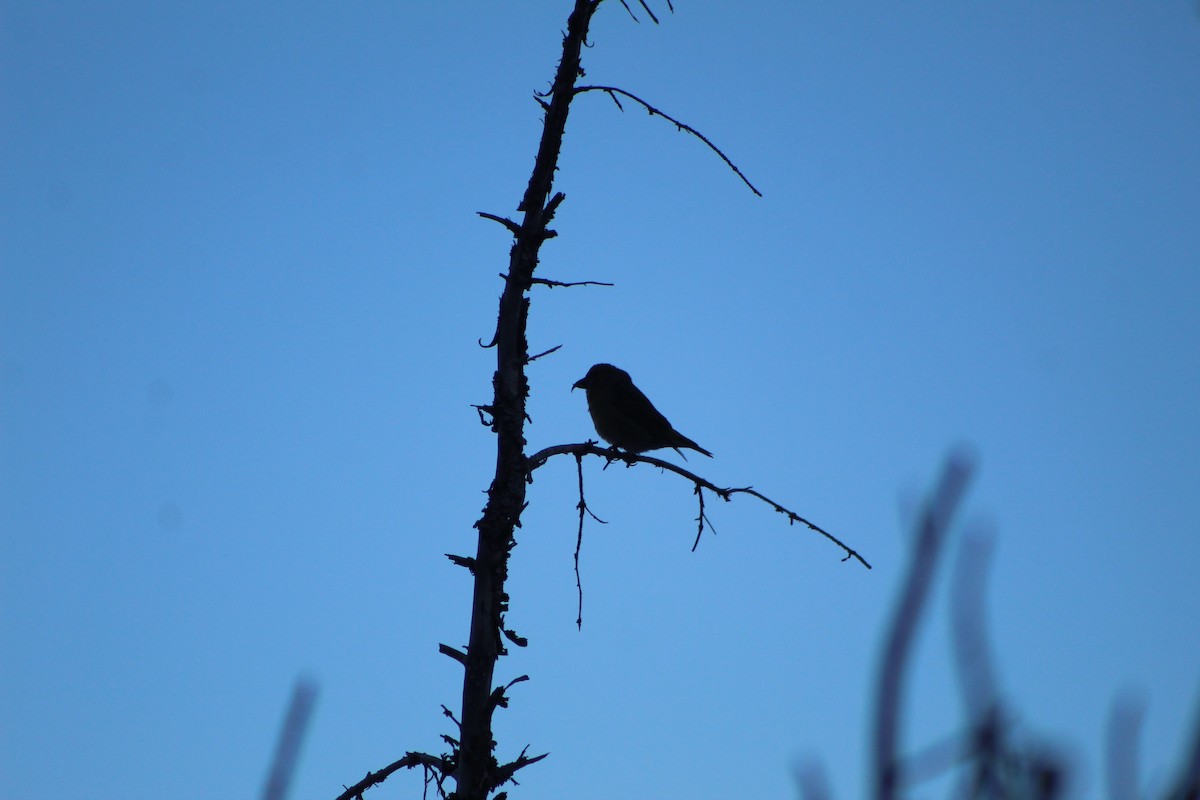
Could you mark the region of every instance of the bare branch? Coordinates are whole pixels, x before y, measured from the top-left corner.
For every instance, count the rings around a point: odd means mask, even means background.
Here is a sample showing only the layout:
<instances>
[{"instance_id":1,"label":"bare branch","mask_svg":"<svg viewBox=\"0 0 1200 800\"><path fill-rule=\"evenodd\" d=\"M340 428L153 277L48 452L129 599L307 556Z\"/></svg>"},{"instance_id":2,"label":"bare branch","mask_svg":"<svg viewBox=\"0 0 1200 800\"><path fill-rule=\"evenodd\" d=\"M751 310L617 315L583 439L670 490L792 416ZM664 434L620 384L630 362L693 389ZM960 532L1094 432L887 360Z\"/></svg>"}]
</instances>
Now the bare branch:
<instances>
[{"instance_id":1,"label":"bare branch","mask_svg":"<svg viewBox=\"0 0 1200 800\"><path fill-rule=\"evenodd\" d=\"M908 655L927 596L946 533L973 471L973 458L963 452L956 452L948 458L937 487L928 501L920 518L907 574L885 644L880 666L874 742L875 797L879 800L894 800L902 781L900 765L897 755L900 724L902 688L908 664Z\"/></svg>"},{"instance_id":2,"label":"bare branch","mask_svg":"<svg viewBox=\"0 0 1200 800\"><path fill-rule=\"evenodd\" d=\"M697 535L692 547L692 552L695 552L702 536L706 522L715 535L715 528L707 517L705 513L703 490L701 486L696 484L694 491L698 499L698 504L699 508L696 520L698 524Z\"/></svg>"},{"instance_id":3,"label":"bare branch","mask_svg":"<svg viewBox=\"0 0 1200 800\"><path fill-rule=\"evenodd\" d=\"M639 3L655 24L659 24L659 21L647 4L645 0L639 0ZM622 5L633 20L640 24L640 21L626 1L627 0L620 0ZM668 0L668 7L673 13L673 8Z\"/></svg>"},{"instance_id":4,"label":"bare branch","mask_svg":"<svg viewBox=\"0 0 1200 800\"><path fill-rule=\"evenodd\" d=\"M536 360L545 356L553 353L560 349L563 345L560 344L554 347L530 357L527 359L527 363L531 363Z\"/></svg>"},{"instance_id":5,"label":"bare branch","mask_svg":"<svg viewBox=\"0 0 1200 800\"><path fill-rule=\"evenodd\" d=\"M707 490L729 502L735 494L748 494L771 506L775 511L788 517L790 523L798 522L825 537L845 551L846 555L842 560L855 559L868 569L872 566L857 552L830 533L750 487L736 488L720 487L690 471L664 460L640 454L634 454L610 448L600 448L594 441L585 443L559 445L545 448L527 458L526 471L532 483L532 473L555 455L571 454L580 457L584 455L595 455L605 458L610 462L619 460L630 466L639 463L646 463L674 473L693 482L698 490ZM704 523L703 508L700 523Z\"/></svg>"},{"instance_id":6,"label":"bare branch","mask_svg":"<svg viewBox=\"0 0 1200 800\"><path fill-rule=\"evenodd\" d=\"M654 14L648 5L647 6L646 0L639 0L639 2L642 7L650 17L655 24L659 24L659 19Z\"/></svg>"},{"instance_id":7,"label":"bare branch","mask_svg":"<svg viewBox=\"0 0 1200 800\"><path fill-rule=\"evenodd\" d=\"M310 720L317 692L317 685L307 678L298 678L295 683L284 722L281 728L271 768L263 792L263 800L282 800L286 797L298 760L300 748Z\"/></svg>"},{"instance_id":8,"label":"bare branch","mask_svg":"<svg viewBox=\"0 0 1200 800\"><path fill-rule=\"evenodd\" d=\"M520 228L519 224L512 220L507 218L481 211L476 214L483 218L491 220L500 223L510 231L514 237L519 236L520 232Z\"/></svg>"},{"instance_id":9,"label":"bare branch","mask_svg":"<svg viewBox=\"0 0 1200 800\"><path fill-rule=\"evenodd\" d=\"M548 225L553 219L558 208L565 199L565 194L561 192L556 192L551 198L544 208L542 221L543 225ZM555 234L551 232L547 232L546 238L552 238Z\"/></svg>"},{"instance_id":10,"label":"bare branch","mask_svg":"<svg viewBox=\"0 0 1200 800\"><path fill-rule=\"evenodd\" d=\"M600 286L613 287L614 283L595 281L587 281L565 282L540 278L534 278L529 282L532 284L543 285L551 288L558 287L589 286Z\"/></svg>"},{"instance_id":11,"label":"bare branch","mask_svg":"<svg viewBox=\"0 0 1200 800\"><path fill-rule=\"evenodd\" d=\"M485 427L492 427L494 423L494 416L492 421L490 421L485 418L485 414L492 415L494 410L493 406L486 404L472 404L471 407L475 408L478 412L481 425Z\"/></svg>"},{"instance_id":12,"label":"bare branch","mask_svg":"<svg viewBox=\"0 0 1200 800\"><path fill-rule=\"evenodd\" d=\"M584 498L584 488L582 468L582 454L575 454L577 469L579 500L577 507L579 514L579 518L576 547L574 554L574 569L577 585L578 602L577 619L577 629L581 629L582 623L582 610L583 596L579 566L579 559L582 543L584 518L585 512L600 524L608 524L589 509Z\"/></svg>"},{"instance_id":13,"label":"bare branch","mask_svg":"<svg viewBox=\"0 0 1200 800\"><path fill-rule=\"evenodd\" d=\"M375 772L369 772L365 778L351 787L346 787L344 792L335 800L362 800L364 791L383 782L392 774L400 769L422 766L432 770L443 779L451 773L453 767L445 759L423 753L409 752L401 759Z\"/></svg>"},{"instance_id":14,"label":"bare branch","mask_svg":"<svg viewBox=\"0 0 1200 800\"><path fill-rule=\"evenodd\" d=\"M660 116L674 124L678 130L686 132L698 138L720 157L757 196L762 197L762 193L755 187L734 163L711 141L696 129L669 115L637 96L620 88L607 86L589 86L576 87L574 91L578 94L591 91L599 91L607 94L621 107L616 95L624 96L643 106L651 116Z\"/></svg>"},{"instance_id":15,"label":"bare branch","mask_svg":"<svg viewBox=\"0 0 1200 800\"><path fill-rule=\"evenodd\" d=\"M466 655L460 650L445 644L439 644L439 652L444 655L450 657L465 666L467 662Z\"/></svg>"},{"instance_id":16,"label":"bare branch","mask_svg":"<svg viewBox=\"0 0 1200 800\"><path fill-rule=\"evenodd\" d=\"M450 561L456 565L464 568L469 571L473 572L476 566L475 558L466 557L447 553L446 556Z\"/></svg>"}]
</instances>

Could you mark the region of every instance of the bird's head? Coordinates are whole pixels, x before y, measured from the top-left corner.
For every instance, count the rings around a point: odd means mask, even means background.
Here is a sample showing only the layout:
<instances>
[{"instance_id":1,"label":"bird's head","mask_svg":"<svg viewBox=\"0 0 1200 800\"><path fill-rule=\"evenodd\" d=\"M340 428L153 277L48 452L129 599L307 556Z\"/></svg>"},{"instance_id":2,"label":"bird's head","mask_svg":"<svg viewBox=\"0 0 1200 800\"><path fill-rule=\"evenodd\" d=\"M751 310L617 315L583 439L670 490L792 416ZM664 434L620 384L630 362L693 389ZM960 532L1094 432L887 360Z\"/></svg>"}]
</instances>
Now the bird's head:
<instances>
[{"instance_id":1,"label":"bird's head","mask_svg":"<svg viewBox=\"0 0 1200 800\"><path fill-rule=\"evenodd\" d=\"M575 382L572 387L572 391L577 388L586 390L591 386L613 381L622 377L628 380L628 374L616 367L605 363L600 363L592 366L584 377Z\"/></svg>"}]
</instances>

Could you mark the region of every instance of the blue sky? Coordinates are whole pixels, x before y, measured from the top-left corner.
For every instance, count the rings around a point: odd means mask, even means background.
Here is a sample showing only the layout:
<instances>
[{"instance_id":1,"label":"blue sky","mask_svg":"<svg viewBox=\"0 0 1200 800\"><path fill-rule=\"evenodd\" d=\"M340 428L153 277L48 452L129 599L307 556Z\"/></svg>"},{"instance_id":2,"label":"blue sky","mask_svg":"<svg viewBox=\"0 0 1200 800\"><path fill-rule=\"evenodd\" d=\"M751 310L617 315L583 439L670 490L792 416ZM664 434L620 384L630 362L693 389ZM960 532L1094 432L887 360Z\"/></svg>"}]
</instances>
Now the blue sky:
<instances>
[{"instance_id":1,"label":"blue sky","mask_svg":"<svg viewBox=\"0 0 1200 800\"><path fill-rule=\"evenodd\" d=\"M706 132L765 193L757 199L702 145L630 106L623 115L602 95L580 97L570 119L557 187L568 195L542 257L541 277L615 282L615 287L534 292L530 348L564 347L531 367L530 449L594 436L582 396L568 389L597 360L622 365L679 429L717 455L690 463L720 485L752 484L858 547L876 569L840 563L838 550L747 500L709 506L717 532L691 554L695 509L688 485L649 469L586 469L588 503L609 524L586 529L584 627L575 631L573 463L559 458L538 472L511 569L509 623L532 643L500 663L499 680L530 674L496 722L502 756L550 750L513 797L792 797L796 759L823 758L837 797L861 795L877 645L902 573L910 512L951 446L968 441L981 459L965 517L997 531L988 609L1002 687L1027 735L1066 751L1078 768L1075 796L1099 796L1103 729L1113 698L1128 692L1145 702L1143 785L1159 787L1175 763L1200 695L1200 414L1200 17L1188 2L855 2L818 4L682 2L655 27L607 2L594 23L586 81L624 87ZM293 680L309 674L321 687L293 797L326 798L411 749L440 752L441 704L458 708L460 670L436 648L466 641L470 584L442 554L468 553L494 460L493 439L469 405L488 401L494 353L475 344L491 334L510 238L474 212L515 213L535 152L541 112L530 96L552 77L568 3L7 3L0 15L0 795L17 798L250 798L259 792ZM914 667L907 742L917 748L957 728L960 710L948 656L943 580ZM407 774L372 791L377 800L415 796L420 778Z\"/></svg>"}]
</instances>

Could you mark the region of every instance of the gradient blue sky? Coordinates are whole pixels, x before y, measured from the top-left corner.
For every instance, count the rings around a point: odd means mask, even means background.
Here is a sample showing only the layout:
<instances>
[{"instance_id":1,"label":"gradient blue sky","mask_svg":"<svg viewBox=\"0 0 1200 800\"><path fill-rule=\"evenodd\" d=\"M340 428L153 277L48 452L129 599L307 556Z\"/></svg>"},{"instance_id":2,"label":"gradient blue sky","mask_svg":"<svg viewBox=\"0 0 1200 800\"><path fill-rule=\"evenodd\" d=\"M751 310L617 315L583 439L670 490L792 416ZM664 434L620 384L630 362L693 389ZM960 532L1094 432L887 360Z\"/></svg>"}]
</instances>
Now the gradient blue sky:
<instances>
[{"instance_id":1,"label":"gradient blue sky","mask_svg":"<svg viewBox=\"0 0 1200 800\"><path fill-rule=\"evenodd\" d=\"M575 631L573 463L560 458L539 471L512 565L510 624L532 643L500 663L499 680L529 674L497 721L501 756L550 750L513 797L792 797L795 760L822 757L838 798L861 795L877 648L904 563L907 515L954 443L973 443L982 464L966 514L998 531L989 609L1002 686L1027 734L1066 750L1079 768L1075 796L1100 796L1102 732L1114 696L1129 691L1146 703L1143 783L1159 787L1178 757L1200 690L1200 17L1186 0L1025 0L734 4L685 0L656 28L606 2L584 57L589 82L621 85L705 131L765 192L759 200L693 138L599 95L581 98L572 113L557 187L567 194L539 274L561 280L611 280L617 287L535 292L530 347L563 349L531 366L530 449L593 436L582 396L567 389L596 360L622 365L681 430L717 455L689 463L720 484L756 486L859 547L876 569L841 563L838 550L749 501L709 506L717 532L691 554L695 509L689 487L667 474L585 465L589 503L608 526L589 525L584 544L585 624ZM510 238L474 212L514 213L534 156L541 114L530 96L552 77L569 3L46 3L15 0L0 5L0 797L63 800L252 798L259 792L294 678L311 674L321 688L293 797L324 799L411 749L441 752L442 704L458 709L460 671L436 646L465 642L471 584L442 554L468 553L494 460L493 439L469 405L488 400L494 353L475 344L491 334ZM957 728L960 710L948 659L943 581L917 655L907 737L915 748ZM370 797L416 797L419 776L397 775Z\"/></svg>"}]
</instances>

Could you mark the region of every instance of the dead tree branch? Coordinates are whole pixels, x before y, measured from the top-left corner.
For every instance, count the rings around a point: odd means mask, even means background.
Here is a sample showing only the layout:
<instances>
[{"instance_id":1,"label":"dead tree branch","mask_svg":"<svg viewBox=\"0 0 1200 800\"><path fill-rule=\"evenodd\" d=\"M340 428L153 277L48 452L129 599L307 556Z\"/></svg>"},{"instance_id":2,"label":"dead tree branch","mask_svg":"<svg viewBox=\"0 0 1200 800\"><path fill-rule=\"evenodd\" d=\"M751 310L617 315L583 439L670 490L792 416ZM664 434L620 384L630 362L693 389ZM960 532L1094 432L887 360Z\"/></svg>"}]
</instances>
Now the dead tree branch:
<instances>
[{"instance_id":1,"label":"dead tree branch","mask_svg":"<svg viewBox=\"0 0 1200 800\"><path fill-rule=\"evenodd\" d=\"M577 505L579 516L576 547L574 554L574 569L577 585L578 602L577 623L577 629L581 629L582 623L582 610L583 596L579 566L579 559L582 545L583 529L585 513L601 524L608 524L594 514L587 505L584 496L584 486L582 468L582 454L576 452L575 457L577 470L579 501Z\"/></svg>"},{"instance_id":2,"label":"dead tree branch","mask_svg":"<svg viewBox=\"0 0 1200 800\"><path fill-rule=\"evenodd\" d=\"M502 225L513 237L493 337L479 346L496 350L496 368L492 377L493 400L475 406L481 422L496 434L495 470L487 492L487 502L474 526L478 534L474 555L449 555L451 562L468 569L473 581L469 635L465 649L441 645L440 651L464 666L461 713L457 721L457 737L442 735L452 752L439 758L414 752L347 789L340 799L361 798L362 793L398 769L422 766L444 795L441 782L450 777L455 781L454 800L484 800L518 770L545 757L522 755L503 765L496 759L492 715L496 708L506 705L505 688L495 687L497 660L507 652L505 641L524 647L526 641L505 625L509 599L506 586L510 553L516 544L515 533L527 504L525 497L530 461L525 455L528 388L526 366L557 348L530 357L527 331L532 286L606 285L598 281L564 282L534 277L542 244L556 234L548 227L566 196L552 191L570 106L577 94L576 84L582 75L581 54L587 43L589 25L602 0L574 0L562 42L562 55L549 91L535 97L544 111L543 129L530 179L513 217L479 211L479 216ZM587 90L604 90L613 98L622 93L704 141L757 193L738 169L704 135L621 90L590 86ZM759 495L750 489L720 489L703 480L699 485L727 499L737 491ZM829 536L798 516L772 503L780 512ZM646 0L637 0L656 22ZM648 463L666 465L654 459L643 458ZM847 547L848 558L858 555Z\"/></svg>"},{"instance_id":3,"label":"dead tree branch","mask_svg":"<svg viewBox=\"0 0 1200 800\"><path fill-rule=\"evenodd\" d=\"M655 24L659 24L659 19L655 15L646 2L646 0L639 0L639 3ZM640 21L628 4L626 0L620 0L622 5L633 20L640 24ZM667 2L668 9L673 13L673 6L669 0Z\"/></svg>"},{"instance_id":4,"label":"dead tree branch","mask_svg":"<svg viewBox=\"0 0 1200 800\"><path fill-rule=\"evenodd\" d=\"M477 212L477 216L497 222L505 227L515 237L520 235L520 226L513 220L486 212Z\"/></svg>"},{"instance_id":5,"label":"dead tree branch","mask_svg":"<svg viewBox=\"0 0 1200 800\"><path fill-rule=\"evenodd\" d=\"M847 553L842 561L855 559L868 569L872 566L855 550L830 533L750 487L735 488L718 486L695 473L664 460L649 456L600 447L594 442L559 445L542 449L528 458L526 470L532 483L532 473L554 456L568 454L575 455L577 459L585 455L597 455L610 461L621 461L630 466L640 463L648 464L674 473L692 482L699 499L699 531L692 549L695 550L707 520L703 503L703 490L708 490L728 503L736 494L746 494L757 498L788 518L790 524L799 523L824 536ZM583 505L581 489L581 528Z\"/></svg>"},{"instance_id":6,"label":"dead tree branch","mask_svg":"<svg viewBox=\"0 0 1200 800\"><path fill-rule=\"evenodd\" d=\"M446 758L433 756L423 753L409 752L402 758L375 772L368 773L366 777L351 787L346 787L344 792L335 800L363 800L363 793L368 789L383 782L392 774L400 769L410 769L420 766L429 771L438 786L440 795L444 797L445 793L441 789L442 782L452 772L453 766Z\"/></svg>"},{"instance_id":7,"label":"dead tree branch","mask_svg":"<svg viewBox=\"0 0 1200 800\"><path fill-rule=\"evenodd\" d=\"M598 286L613 287L614 283L595 281L583 281L567 282L538 278L533 278L531 283L537 285L543 285L551 288L558 287L587 286Z\"/></svg>"},{"instance_id":8,"label":"dead tree branch","mask_svg":"<svg viewBox=\"0 0 1200 800\"><path fill-rule=\"evenodd\" d=\"M623 110L617 95L623 96L643 106L651 116L660 116L675 125L678 130L689 133L699 139L723 160L727 165L757 196L762 197L762 193L757 189L723 151L704 135L691 126L669 115L637 96L625 90L616 87L604 86L582 86L575 89L576 95L591 91L604 92Z\"/></svg>"}]
</instances>

